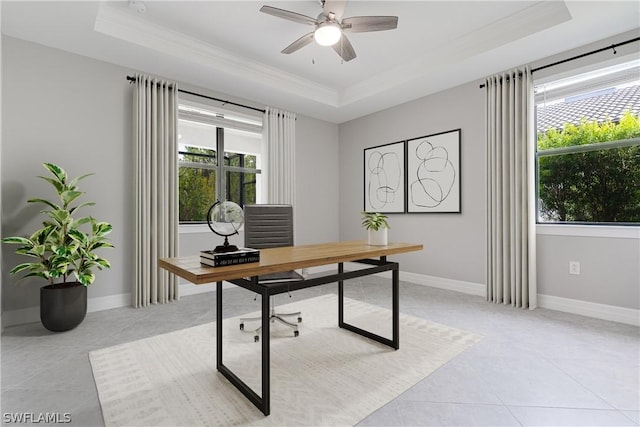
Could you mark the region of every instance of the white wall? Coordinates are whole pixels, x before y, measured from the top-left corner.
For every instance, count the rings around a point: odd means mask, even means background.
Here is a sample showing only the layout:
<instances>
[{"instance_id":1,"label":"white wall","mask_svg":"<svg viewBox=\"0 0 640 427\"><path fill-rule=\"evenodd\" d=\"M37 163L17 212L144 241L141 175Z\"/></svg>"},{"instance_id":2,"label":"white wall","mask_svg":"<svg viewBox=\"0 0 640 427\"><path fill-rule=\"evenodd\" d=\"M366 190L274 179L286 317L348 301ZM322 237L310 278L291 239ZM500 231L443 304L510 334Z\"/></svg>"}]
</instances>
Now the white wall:
<instances>
[{"instance_id":1,"label":"white wall","mask_svg":"<svg viewBox=\"0 0 640 427\"><path fill-rule=\"evenodd\" d=\"M402 271L448 279L442 283L469 282L481 285L486 283L485 274L486 242L484 222L485 214L485 118L484 91L479 89L480 82L473 82L432 95L340 125L340 236L342 240L365 236L359 225L359 213L363 205L363 149L369 147L438 132L462 128L462 177L462 214L390 214L391 229L390 240L422 243L425 248L423 252L402 256ZM538 292L549 297L543 300L548 307L560 308L573 304L563 299L602 305L593 310L622 309L622 318L637 317L637 311L640 305L640 239L637 232L635 238L538 235ZM536 61L533 66L546 64L638 36L637 31L624 34L579 49ZM556 73L612 59L610 52L566 64L554 70ZM567 263L571 261L581 261L582 271L580 276L569 276ZM617 48L618 56L634 53L638 55L637 44ZM550 69L533 76L544 77L552 73Z\"/></svg>"},{"instance_id":2,"label":"white wall","mask_svg":"<svg viewBox=\"0 0 640 427\"><path fill-rule=\"evenodd\" d=\"M97 174L84 180L81 189L87 192L86 199L96 201L96 207L86 211L99 219L111 222L114 228L111 238L116 248L102 252L111 261L112 269L98 272L96 282L89 288L90 308L92 299L110 299L109 304L127 303L122 297L130 292L132 275L133 195L132 88L124 78L136 71L13 38L2 36L2 107L3 113L1 170L2 186L2 236L30 234L42 221L38 206L27 204L27 198L51 195L48 185L35 177L48 173L40 164L46 162L58 163L74 176L89 172ZM300 116L296 124L297 150L297 196L300 207L296 212L297 242L302 243L337 240L337 210L326 215L322 207L338 205L338 175L333 172L338 148L338 125ZM25 259L14 254L11 247L5 247L2 253L2 313L22 311L25 317L36 315L39 304L38 288L44 284L41 280L26 280L20 285L6 272ZM194 253L214 243L212 232L181 235L181 254ZM209 90L180 83L181 88L242 103L248 102Z\"/></svg>"}]
</instances>

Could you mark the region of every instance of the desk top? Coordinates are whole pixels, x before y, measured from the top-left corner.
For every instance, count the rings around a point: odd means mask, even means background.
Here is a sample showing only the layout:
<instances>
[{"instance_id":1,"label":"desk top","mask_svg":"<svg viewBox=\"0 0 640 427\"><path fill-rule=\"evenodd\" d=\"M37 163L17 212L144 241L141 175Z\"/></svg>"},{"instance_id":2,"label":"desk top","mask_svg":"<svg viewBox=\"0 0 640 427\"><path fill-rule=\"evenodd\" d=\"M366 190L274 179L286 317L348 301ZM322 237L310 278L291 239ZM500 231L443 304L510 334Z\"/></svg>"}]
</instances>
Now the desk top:
<instances>
[{"instance_id":1,"label":"desk top","mask_svg":"<svg viewBox=\"0 0 640 427\"><path fill-rule=\"evenodd\" d=\"M260 249L260 262L220 267L210 267L201 265L199 255L174 258L164 258L159 260L159 266L195 284L202 284L285 271L336 263L353 261L415 251L423 250L422 244L390 243L385 246L376 246L368 245L366 241L346 241L329 243L265 249Z\"/></svg>"}]
</instances>

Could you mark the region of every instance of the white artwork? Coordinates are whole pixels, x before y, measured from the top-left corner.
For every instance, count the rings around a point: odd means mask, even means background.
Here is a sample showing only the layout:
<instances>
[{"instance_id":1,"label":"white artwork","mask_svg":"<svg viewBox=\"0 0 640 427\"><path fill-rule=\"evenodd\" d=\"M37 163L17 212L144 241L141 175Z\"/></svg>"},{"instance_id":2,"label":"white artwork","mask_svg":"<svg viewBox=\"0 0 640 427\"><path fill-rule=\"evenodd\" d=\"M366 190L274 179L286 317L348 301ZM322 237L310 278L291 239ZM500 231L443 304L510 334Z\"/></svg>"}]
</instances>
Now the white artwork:
<instances>
[{"instance_id":1,"label":"white artwork","mask_svg":"<svg viewBox=\"0 0 640 427\"><path fill-rule=\"evenodd\" d=\"M405 209L405 162L404 141L395 143L364 149L364 210L368 212L395 213L403 213Z\"/></svg>"},{"instance_id":2,"label":"white artwork","mask_svg":"<svg viewBox=\"0 0 640 427\"><path fill-rule=\"evenodd\" d=\"M461 131L460 129L418 138L407 141L407 212L412 213L445 212L461 213L460 174L460 143Z\"/></svg>"}]
</instances>

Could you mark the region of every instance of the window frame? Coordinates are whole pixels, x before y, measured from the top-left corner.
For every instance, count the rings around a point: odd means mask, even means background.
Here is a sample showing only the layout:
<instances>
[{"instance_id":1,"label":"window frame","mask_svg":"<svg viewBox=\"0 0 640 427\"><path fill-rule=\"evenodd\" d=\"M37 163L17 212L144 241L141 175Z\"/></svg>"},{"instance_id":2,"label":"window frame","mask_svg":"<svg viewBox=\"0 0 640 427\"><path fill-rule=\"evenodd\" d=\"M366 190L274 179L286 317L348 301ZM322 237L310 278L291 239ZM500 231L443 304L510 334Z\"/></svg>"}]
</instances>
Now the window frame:
<instances>
[{"instance_id":1,"label":"window frame","mask_svg":"<svg viewBox=\"0 0 640 427\"><path fill-rule=\"evenodd\" d=\"M635 146L640 145L640 137L621 140L597 142L587 144L543 150L538 150L538 105L543 103L535 99L534 104L535 143L533 145L534 149L535 187L535 221L537 234L554 235L636 238L640 237L640 222L597 222L575 221L540 221L540 208L541 202L540 193L539 159L552 156L582 153ZM556 81L564 80L569 76L579 76L585 73L579 69L569 73L565 72L562 77L555 78L548 76L535 83L533 87L543 86ZM610 66L612 64L602 64L598 66L590 66L588 73L592 73ZM568 93L584 92L584 84L575 86L577 87ZM592 89L596 91L601 83L596 79ZM571 95L566 95L562 98L567 98ZM626 229L630 232L622 231Z\"/></svg>"},{"instance_id":2,"label":"window frame","mask_svg":"<svg viewBox=\"0 0 640 427\"><path fill-rule=\"evenodd\" d=\"M224 141L225 129L233 129L262 135L262 125L255 124L263 118L244 119L233 112L226 112L222 109L188 102L180 102L178 110L178 121L188 121L207 125L215 126L216 134L215 154L216 160L215 165L178 161L178 167L192 167L216 170L216 199L227 198L227 172L247 173L259 175L263 173L263 168L250 168L227 165L225 163L225 146ZM192 233L209 232L206 221L179 221L180 232ZM178 155L185 153L178 148ZM196 111L205 110L206 114ZM229 120L228 115L234 118ZM204 157L213 157L204 155Z\"/></svg>"}]
</instances>

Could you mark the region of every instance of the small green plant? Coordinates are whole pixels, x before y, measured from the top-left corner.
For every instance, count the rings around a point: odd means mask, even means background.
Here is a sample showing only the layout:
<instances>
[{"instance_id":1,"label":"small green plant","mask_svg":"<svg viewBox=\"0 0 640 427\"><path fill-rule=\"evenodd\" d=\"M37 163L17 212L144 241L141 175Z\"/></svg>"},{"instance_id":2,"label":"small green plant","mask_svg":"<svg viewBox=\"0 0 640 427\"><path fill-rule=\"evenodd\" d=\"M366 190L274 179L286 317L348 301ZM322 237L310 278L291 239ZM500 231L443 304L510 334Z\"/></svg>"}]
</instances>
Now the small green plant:
<instances>
[{"instance_id":1,"label":"small green plant","mask_svg":"<svg viewBox=\"0 0 640 427\"><path fill-rule=\"evenodd\" d=\"M96 278L93 269L111 268L109 261L96 255L94 251L99 248L114 247L104 237L112 231L112 225L106 222L99 222L90 216L74 218L80 208L94 205L94 202L86 202L71 206L84 192L78 191L77 182L93 174L86 174L69 181L65 170L51 163L42 164L54 177L40 177L54 186L59 201L53 202L41 198L29 199L28 203L41 203L51 209L40 211L48 217L43 223L44 227L36 231L29 237L8 237L1 240L5 243L21 245L14 252L36 259L36 261L17 264L9 274L25 273L22 279L29 277L40 277L49 281L49 284L62 287L67 282L70 275L75 276L76 281L85 286L92 284ZM83 225L91 230L87 232L80 230Z\"/></svg>"},{"instance_id":2,"label":"small green plant","mask_svg":"<svg viewBox=\"0 0 640 427\"><path fill-rule=\"evenodd\" d=\"M372 230L376 231L381 228L385 228L389 229L390 226L387 220L388 218L387 216L381 213L361 212L362 216L362 226L368 230Z\"/></svg>"}]
</instances>

